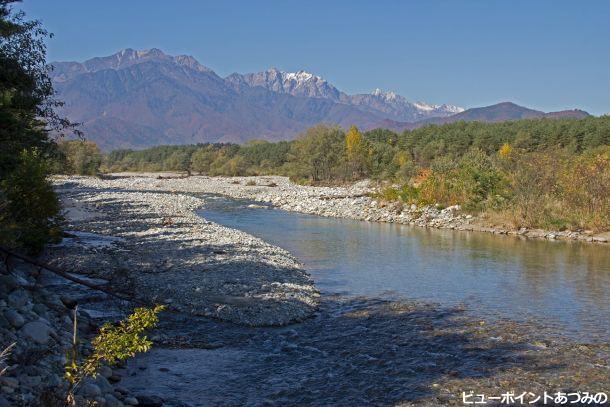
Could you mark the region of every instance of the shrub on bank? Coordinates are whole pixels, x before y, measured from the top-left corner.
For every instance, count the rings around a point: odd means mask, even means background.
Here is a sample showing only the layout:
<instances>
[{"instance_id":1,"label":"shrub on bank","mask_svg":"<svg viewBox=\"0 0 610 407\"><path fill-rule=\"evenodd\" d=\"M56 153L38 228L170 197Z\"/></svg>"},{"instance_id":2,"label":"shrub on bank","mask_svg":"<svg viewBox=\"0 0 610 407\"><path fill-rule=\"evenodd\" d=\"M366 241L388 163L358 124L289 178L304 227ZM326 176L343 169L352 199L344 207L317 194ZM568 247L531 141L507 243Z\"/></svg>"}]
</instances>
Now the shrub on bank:
<instances>
[{"instance_id":1,"label":"shrub on bank","mask_svg":"<svg viewBox=\"0 0 610 407\"><path fill-rule=\"evenodd\" d=\"M90 175L94 175L98 174L102 163L102 155L100 149L94 142L82 140L72 140L68 141L60 141L58 144L58 158L55 163L53 170L57 173L67 174Z\"/></svg>"},{"instance_id":2,"label":"shrub on bank","mask_svg":"<svg viewBox=\"0 0 610 407\"><path fill-rule=\"evenodd\" d=\"M411 204L437 204L445 207L458 204L466 211L491 215L499 222L513 227L576 228L599 230L610 230L608 203L607 155L610 144L610 116L557 120L541 119L512 121L501 123L462 122L438 126L431 125L397 134L389 130L379 129L361 133L355 128L345 131L339 127L317 126L310 128L293 141L275 143L255 141L243 145L227 144L206 144L187 146L162 146L139 151L118 151L110 153L105 160L110 170L180 170L176 166L190 158L191 170L209 175L247 176L254 175L283 175L302 185L336 185L366 178L399 185L401 187L386 188L379 193L379 198L390 201L398 200ZM174 160L178 155L184 160Z\"/></svg>"},{"instance_id":3,"label":"shrub on bank","mask_svg":"<svg viewBox=\"0 0 610 407\"><path fill-rule=\"evenodd\" d=\"M40 251L46 242L59 239L60 232L59 223L60 204L47 177L47 168L45 160L41 159L39 152L25 150L21 154L17 165L8 177L0 181L0 244L10 247L21 247L32 253Z\"/></svg>"}]
</instances>

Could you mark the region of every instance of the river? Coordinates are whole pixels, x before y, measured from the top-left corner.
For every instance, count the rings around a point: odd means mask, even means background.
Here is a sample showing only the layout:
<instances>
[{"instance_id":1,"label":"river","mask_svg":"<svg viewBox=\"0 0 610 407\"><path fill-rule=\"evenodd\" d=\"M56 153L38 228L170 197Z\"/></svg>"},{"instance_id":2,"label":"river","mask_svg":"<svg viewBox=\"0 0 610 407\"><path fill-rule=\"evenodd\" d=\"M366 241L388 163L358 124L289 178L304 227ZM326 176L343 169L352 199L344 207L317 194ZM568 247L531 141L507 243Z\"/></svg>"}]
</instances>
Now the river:
<instances>
[{"instance_id":1,"label":"river","mask_svg":"<svg viewBox=\"0 0 610 407\"><path fill-rule=\"evenodd\" d=\"M609 246L570 242L531 240L482 233L420 228L411 226L320 217L278 210L263 205L211 195L206 197L206 207L200 212L206 219L233 228L242 230L288 250L302 262L322 293L390 299L406 299L437 303L444 306L463 306L469 313L486 319L505 319L522 322L533 321L548 327L548 331L587 342L607 342L610 338L610 252Z\"/></svg>"}]
</instances>

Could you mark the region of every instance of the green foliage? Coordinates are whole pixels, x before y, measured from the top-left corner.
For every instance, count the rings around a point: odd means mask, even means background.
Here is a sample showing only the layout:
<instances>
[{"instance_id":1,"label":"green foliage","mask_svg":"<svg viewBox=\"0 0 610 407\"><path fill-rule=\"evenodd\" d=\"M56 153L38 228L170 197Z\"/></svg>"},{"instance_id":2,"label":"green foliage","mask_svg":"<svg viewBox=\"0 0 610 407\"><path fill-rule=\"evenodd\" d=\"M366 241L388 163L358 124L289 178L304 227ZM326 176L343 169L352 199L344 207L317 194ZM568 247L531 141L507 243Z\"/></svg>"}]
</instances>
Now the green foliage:
<instances>
[{"instance_id":1,"label":"green foliage","mask_svg":"<svg viewBox=\"0 0 610 407\"><path fill-rule=\"evenodd\" d=\"M211 146L208 146L197 149L192 155L191 158L191 170L200 174L206 174L210 172L211 164L215 160L216 156L216 152Z\"/></svg>"},{"instance_id":2,"label":"green foliage","mask_svg":"<svg viewBox=\"0 0 610 407\"><path fill-rule=\"evenodd\" d=\"M535 154L523 154L516 157L507 165L512 196L509 203L502 213L514 227L538 227L558 229L591 229L597 231L608 230L610 223L610 146L598 148L576 156L563 150L551 150Z\"/></svg>"},{"instance_id":3,"label":"green foliage","mask_svg":"<svg viewBox=\"0 0 610 407\"><path fill-rule=\"evenodd\" d=\"M290 168L289 172L291 176L297 179L302 179L306 178L313 182L322 181L328 181L342 177L342 168L345 162L345 151L344 144L345 136L342 130L337 127L330 127L322 125L318 125L309 129L292 143L290 159Z\"/></svg>"},{"instance_id":4,"label":"green foliage","mask_svg":"<svg viewBox=\"0 0 610 407\"><path fill-rule=\"evenodd\" d=\"M180 150L175 150L167 159L167 165L173 170L182 171L186 171L190 170L191 164L191 155L188 151Z\"/></svg>"},{"instance_id":5,"label":"green foliage","mask_svg":"<svg viewBox=\"0 0 610 407\"><path fill-rule=\"evenodd\" d=\"M394 187L386 187L379 191L378 193L374 194L374 197L381 199L385 201L395 201L400 199L400 195L398 189Z\"/></svg>"},{"instance_id":6,"label":"green foliage","mask_svg":"<svg viewBox=\"0 0 610 407\"><path fill-rule=\"evenodd\" d=\"M72 351L70 352L64 375L70 384L68 399L72 398L74 390L86 377L96 377L100 368L104 364L113 365L134 356L138 353L146 352L152 347L152 342L146 337L145 333L156 326L158 322L158 314L166 308L165 306L156 306L152 308L136 308L133 313L116 325L107 323L102 326L98 335L92 340L93 352L83 360L79 359L78 346L75 338ZM76 317L74 331L76 331Z\"/></svg>"},{"instance_id":7,"label":"green foliage","mask_svg":"<svg viewBox=\"0 0 610 407\"><path fill-rule=\"evenodd\" d=\"M62 131L71 127L70 123L56 115L52 109L60 104L52 98L53 92L47 66L44 40L48 35L38 21L26 21L23 13L14 13L10 7L13 1L1 0L0 5L0 192L0 243L20 247L33 252L39 251L45 243L57 235L56 219L59 211L59 203L46 179L48 169L45 163L54 152L55 144L47 137L50 130Z\"/></svg>"},{"instance_id":8,"label":"green foliage","mask_svg":"<svg viewBox=\"0 0 610 407\"><path fill-rule=\"evenodd\" d=\"M55 163L54 172L65 174L92 175L98 174L102 161L102 156L99 148L94 142L82 140L71 140L69 141L62 141L58 143L58 148L59 158Z\"/></svg>"},{"instance_id":9,"label":"green foliage","mask_svg":"<svg viewBox=\"0 0 610 407\"><path fill-rule=\"evenodd\" d=\"M472 148L477 148L489 155L496 154L505 143L510 144L513 148L528 152L543 151L552 148L565 148L574 153L578 153L605 145L610 145L610 116L590 117L578 120L568 119L535 119L512 121L497 123L469 122L459 122L440 126L432 125L410 131L406 131L400 136L399 143L401 150L409 151L417 162L424 164L428 164L439 156L446 156L457 158L463 156Z\"/></svg>"},{"instance_id":10,"label":"green foliage","mask_svg":"<svg viewBox=\"0 0 610 407\"><path fill-rule=\"evenodd\" d=\"M25 150L18 156L19 161L7 177L0 181L0 243L10 247L22 247L33 253L40 251L48 241L58 239L60 234L59 223L59 217L60 205L51 185L46 178L47 170L45 161L41 159L40 154L35 150Z\"/></svg>"},{"instance_id":11,"label":"green foliage","mask_svg":"<svg viewBox=\"0 0 610 407\"><path fill-rule=\"evenodd\" d=\"M398 134L384 128L361 133L355 127L346 132L337 127L316 126L309 129L293 141L276 143L253 141L241 146L233 144L205 144L193 146L163 146L140 151L114 151L106 157L107 166L113 170L178 170L173 156L190 156L190 170L210 175L285 175L298 182L329 183L365 178L389 181L402 186L381 192L379 198L420 205L437 204L444 206L458 204L472 212L495 212L512 224L533 227L588 228L603 230L609 227L607 201L607 176L603 152L610 144L610 116L576 119L536 119L498 123L462 122L438 126L428 126Z\"/></svg>"},{"instance_id":12,"label":"green foliage","mask_svg":"<svg viewBox=\"0 0 610 407\"><path fill-rule=\"evenodd\" d=\"M269 175L277 172L288 160L291 147L290 143L284 141L276 143L272 143L264 141L251 141L239 149L238 154L244 157L245 175Z\"/></svg>"}]
</instances>

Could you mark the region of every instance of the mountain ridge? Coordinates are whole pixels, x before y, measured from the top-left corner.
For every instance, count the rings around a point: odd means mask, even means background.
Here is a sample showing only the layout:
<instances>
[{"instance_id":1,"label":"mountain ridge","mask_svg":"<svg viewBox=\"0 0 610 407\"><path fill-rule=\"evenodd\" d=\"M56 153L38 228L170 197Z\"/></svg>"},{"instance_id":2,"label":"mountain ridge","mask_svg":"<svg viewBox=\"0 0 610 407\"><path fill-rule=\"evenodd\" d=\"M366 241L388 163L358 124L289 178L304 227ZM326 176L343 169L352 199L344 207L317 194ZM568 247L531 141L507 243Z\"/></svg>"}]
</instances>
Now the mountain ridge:
<instances>
[{"instance_id":1,"label":"mountain ridge","mask_svg":"<svg viewBox=\"0 0 610 407\"><path fill-rule=\"evenodd\" d=\"M60 111L73 121L83 123L84 134L105 150L117 148L143 148L159 144L188 144L202 142L245 142L252 139L264 139L272 141L291 139L308 127L320 123L347 127L353 125L366 129L385 126L391 128L412 128L420 125L441 123L459 115L469 115L468 110L448 104L433 105L422 102L411 102L397 94L376 89L369 94L348 95L321 77L305 71L285 72L273 67L263 72L243 74L234 73L223 78L191 56L185 55L171 56L156 48L138 51L128 48L109 56L92 58L82 62L54 62L51 76L59 98L66 103Z\"/></svg>"}]
</instances>

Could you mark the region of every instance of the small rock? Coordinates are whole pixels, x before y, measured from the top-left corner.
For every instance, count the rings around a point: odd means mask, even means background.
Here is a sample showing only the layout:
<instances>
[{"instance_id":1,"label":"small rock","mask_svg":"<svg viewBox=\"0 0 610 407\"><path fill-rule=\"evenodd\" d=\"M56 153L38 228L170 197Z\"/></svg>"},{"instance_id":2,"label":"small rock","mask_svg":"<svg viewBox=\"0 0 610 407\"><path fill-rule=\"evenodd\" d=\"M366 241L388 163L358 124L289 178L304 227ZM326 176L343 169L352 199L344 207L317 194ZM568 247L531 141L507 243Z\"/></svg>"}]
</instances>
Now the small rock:
<instances>
[{"instance_id":1,"label":"small rock","mask_svg":"<svg viewBox=\"0 0 610 407\"><path fill-rule=\"evenodd\" d=\"M57 375L56 374L49 376L49 377L47 381L48 385L52 387L57 387L61 386L62 382L62 379Z\"/></svg>"},{"instance_id":2,"label":"small rock","mask_svg":"<svg viewBox=\"0 0 610 407\"><path fill-rule=\"evenodd\" d=\"M106 407L122 407L125 405L124 404L111 394L106 394L104 398L105 398L106 402Z\"/></svg>"},{"instance_id":3,"label":"small rock","mask_svg":"<svg viewBox=\"0 0 610 407\"><path fill-rule=\"evenodd\" d=\"M25 336L33 341L38 344L44 345L49 342L50 336L53 331L51 327L47 324L40 320L36 321L30 322L24 325L21 331Z\"/></svg>"},{"instance_id":4,"label":"small rock","mask_svg":"<svg viewBox=\"0 0 610 407\"><path fill-rule=\"evenodd\" d=\"M137 399L133 397L127 397L123 400L125 405L138 405L138 399Z\"/></svg>"},{"instance_id":5,"label":"small rock","mask_svg":"<svg viewBox=\"0 0 610 407\"><path fill-rule=\"evenodd\" d=\"M47 318L47 313L48 309L44 304L38 303L33 306L33 311L40 316L44 318Z\"/></svg>"},{"instance_id":6,"label":"small rock","mask_svg":"<svg viewBox=\"0 0 610 407\"><path fill-rule=\"evenodd\" d=\"M8 309L4 314L5 317L10 324L15 328L19 328L24 325L25 321L22 315L15 310L13 309Z\"/></svg>"},{"instance_id":7,"label":"small rock","mask_svg":"<svg viewBox=\"0 0 610 407\"><path fill-rule=\"evenodd\" d=\"M20 309L24 307L29 303L30 299L25 290L19 289L12 292L8 297L8 303L11 307L15 308Z\"/></svg>"},{"instance_id":8,"label":"small rock","mask_svg":"<svg viewBox=\"0 0 610 407\"><path fill-rule=\"evenodd\" d=\"M125 395L129 393L129 392L126 388L119 386L115 386L114 390L119 393Z\"/></svg>"},{"instance_id":9,"label":"small rock","mask_svg":"<svg viewBox=\"0 0 610 407\"><path fill-rule=\"evenodd\" d=\"M117 383L121 381L122 379L122 377L120 375L114 374L107 378L110 383Z\"/></svg>"},{"instance_id":10,"label":"small rock","mask_svg":"<svg viewBox=\"0 0 610 407\"><path fill-rule=\"evenodd\" d=\"M16 388L19 386L19 382L16 378L10 377L0 377L0 384L7 387Z\"/></svg>"},{"instance_id":11,"label":"small rock","mask_svg":"<svg viewBox=\"0 0 610 407\"><path fill-rule=\"evenodd\" d=\"M99 374L104 377L108 379L109 378L113 375L113 372L111 368L107 366L101 366L98 371Z\"/></svg>"},{"instance_id":12,"label":"small rock","mask_svg":"<svg viewBox=\"0 0 610 407\"><path fill-rule=\"evenodd\" d=\"M77 302L75 299L67 297L68 296L62 296L61 295L60 300L66 308L70 309L74 309L77 304Z\"/></svg>"},{"instance_id":13,"label":"small rock","mask_svg":"<svg viewBox=\"0 0 610 407\"><path fill-rule=\"evenodd\" d=\"M87 398L92 398L101 396L102 392L100 388L100 387L93 383L85 383L80 389L79 393L83 396Z\"/></svg>"},{"instance_id":14,"label":"small rock","mask_svg":"<svg viewBox=\"0 0 610 407\"><path fill-rule=\"evenodd\" d=\"M25 386L31 387L35 387L39 386L42 381L42 380L41 376L22 376L21 379L21 384Z\"/></svg>"},{"instance_id":15,"label":"small rock","mask_svg":"<svg viewBox=\"0 0 610 407\"><path fill-rule=\"evenodd\" d=\"M12 291L20 286L19 281L12 275L0 275L0 288L3 292L7 293Z\"/></svg>"},{"instance_id":16,"label":"small rock","mask_svg":"<svg viewBox=\"0 0 610 407\"><path fill-rule=\"evenodd\" d=\"M157 396L137 395L139 396L136 396L138 403L137 405L141 407L162 407L163 405L163 399Z\"/></svg>"}]
</instances>

